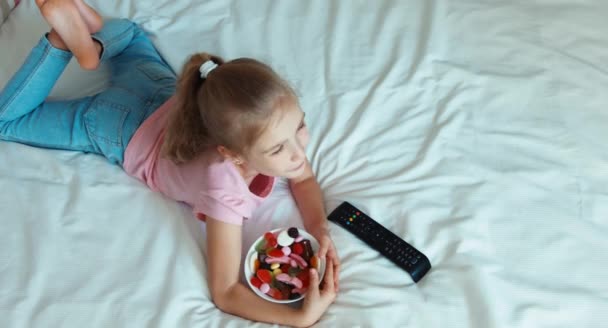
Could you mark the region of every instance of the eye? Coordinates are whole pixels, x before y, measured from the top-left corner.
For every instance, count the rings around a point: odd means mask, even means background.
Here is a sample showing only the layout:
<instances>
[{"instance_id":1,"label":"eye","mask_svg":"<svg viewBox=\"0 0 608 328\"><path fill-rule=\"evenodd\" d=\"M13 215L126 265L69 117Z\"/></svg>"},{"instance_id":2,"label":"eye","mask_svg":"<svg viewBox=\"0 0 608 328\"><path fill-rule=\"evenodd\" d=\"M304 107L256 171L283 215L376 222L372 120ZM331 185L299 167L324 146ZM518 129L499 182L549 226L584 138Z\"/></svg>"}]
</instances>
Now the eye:
<instances>
[{"instance_id":1,"label":"eye","mask_svg":"<svg viewBox=\"0 0 608 328\"><path fill-rule=\"evenodd\" d=\"M298 130L299 131L305 127L306 127L306 125L304 121L302 121L298 127L297 131Z\"/></svg>"},{"instance_id":2,"label":"eye","mask_svg":"<svg viewBox=\"0 0 608 328\"><path fill-rule=\"evenodd\" d=\"M283 149L284 148L283 145L280 145L278 149L270 154L272 155L276 155L280 153Z\"/></svg>"}]
</instances>

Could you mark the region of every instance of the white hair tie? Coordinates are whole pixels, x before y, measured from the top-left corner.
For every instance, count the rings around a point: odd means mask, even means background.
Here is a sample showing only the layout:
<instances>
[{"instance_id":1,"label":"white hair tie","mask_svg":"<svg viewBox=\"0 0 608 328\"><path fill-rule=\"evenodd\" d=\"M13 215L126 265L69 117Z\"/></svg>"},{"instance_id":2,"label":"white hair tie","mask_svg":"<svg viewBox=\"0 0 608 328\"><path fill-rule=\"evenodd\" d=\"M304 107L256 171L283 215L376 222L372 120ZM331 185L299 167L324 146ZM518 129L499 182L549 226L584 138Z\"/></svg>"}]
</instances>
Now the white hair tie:
<instances>
[{"instance_id":1,"label":"white hair tie","mask_svg":"<svg viewBox=\"0 0 608 328\"><path fill-rule=\"evenodd\" d=\"M208 76L208 74L218 66L216 63L211 60L207 60L201 65L199 69L201 78L202 78L206 79Z\"/></svg>"}]
</instances>

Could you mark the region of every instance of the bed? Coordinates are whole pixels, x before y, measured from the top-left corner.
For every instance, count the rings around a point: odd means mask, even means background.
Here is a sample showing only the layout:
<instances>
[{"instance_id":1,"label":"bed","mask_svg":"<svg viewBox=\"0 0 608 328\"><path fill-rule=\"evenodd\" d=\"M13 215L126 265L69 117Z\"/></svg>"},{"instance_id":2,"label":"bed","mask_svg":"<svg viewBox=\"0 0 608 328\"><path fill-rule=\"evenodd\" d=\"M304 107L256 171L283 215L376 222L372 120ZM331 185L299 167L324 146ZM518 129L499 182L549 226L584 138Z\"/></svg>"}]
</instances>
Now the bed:
<instances>
[{"instance_id":1,"label":"bed","mask_svg":"<svg viewBox=\"0 0 608 328\"><path fill-rule=\"evenodd\" d=\"M342 260L341 292L316 327L602 327L608 320L608 22L608 2L587 0L569 1L394 0L370 1L222 1L91 0L90 4L107 17L130 17L148 31L159 51L176 71L193 51L210 51L226 58L253 57L269 63L296 88L311 131L311 143L307 152L324 192L327 211L347 200L428 255L434 268L419 283L337 225L331 224L331 232ZM212 303L206 282L205 229L186 207L153 192L101 157L66 151L46 150L0 141L0 327L267 327L219 311ZM0 88L5 84L46 28L32 1L23 1L0 27ZM285 181L280 181L276 191L244 226L244 249L265 230L302 223ZM54 99L92 94L105 85L107 70L84 73L72 62L52 93Z\"/></svg>"}]
</instances>

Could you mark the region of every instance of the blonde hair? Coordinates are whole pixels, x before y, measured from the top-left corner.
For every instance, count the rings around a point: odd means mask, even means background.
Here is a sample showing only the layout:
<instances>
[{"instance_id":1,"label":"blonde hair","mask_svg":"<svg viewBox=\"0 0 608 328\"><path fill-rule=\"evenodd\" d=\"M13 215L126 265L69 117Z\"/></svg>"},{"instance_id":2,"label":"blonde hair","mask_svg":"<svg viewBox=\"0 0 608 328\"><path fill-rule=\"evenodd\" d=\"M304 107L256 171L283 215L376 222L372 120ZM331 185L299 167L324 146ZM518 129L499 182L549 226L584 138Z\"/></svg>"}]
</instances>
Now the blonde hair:
<instances>
[{"instance_id":1,"label":"blonde hair","mask_svg":"<svg viewBox=\"0 0 608 328\"><path fill-rule=\"evenodd\" d=\"M221 145L234 152L242 153L254 143L264 130L277 105L287 98L297 101L295 94L289 85L268 66L256 60L248 58L240 58L225 63L221 58L205 53L199 53L190 57L185 65L177 84L176 105L170 116L162 147L161 154L178 164L194 159L202 153ZM219 66L209 72L206 78L202 78L198 68L209 59Z\"/></svg>"}]
</instances>

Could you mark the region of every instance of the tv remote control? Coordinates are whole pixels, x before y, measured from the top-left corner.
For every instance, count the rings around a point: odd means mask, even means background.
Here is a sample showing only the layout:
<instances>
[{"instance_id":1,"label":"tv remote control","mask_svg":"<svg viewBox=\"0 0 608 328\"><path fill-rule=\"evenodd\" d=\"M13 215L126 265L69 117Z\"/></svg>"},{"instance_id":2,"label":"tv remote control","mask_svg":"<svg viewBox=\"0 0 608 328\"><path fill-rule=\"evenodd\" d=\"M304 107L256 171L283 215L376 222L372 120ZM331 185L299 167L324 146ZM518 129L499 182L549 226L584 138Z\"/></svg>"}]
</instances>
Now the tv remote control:
<instances>
[{"instance_id":1,"label":"tv remote control","mask_svg":"<svg viewBox=\"0 0 608 328\"><path fill-rule=\"evenodd\" d=\"M354 206L347 202L344 202L329 214L328 219L333 222L338 224L353 234L373 248L410 274L414 282L418 282L431 268L430 262L424 254L409 244Z\"/></svg>"}]
</instances>

